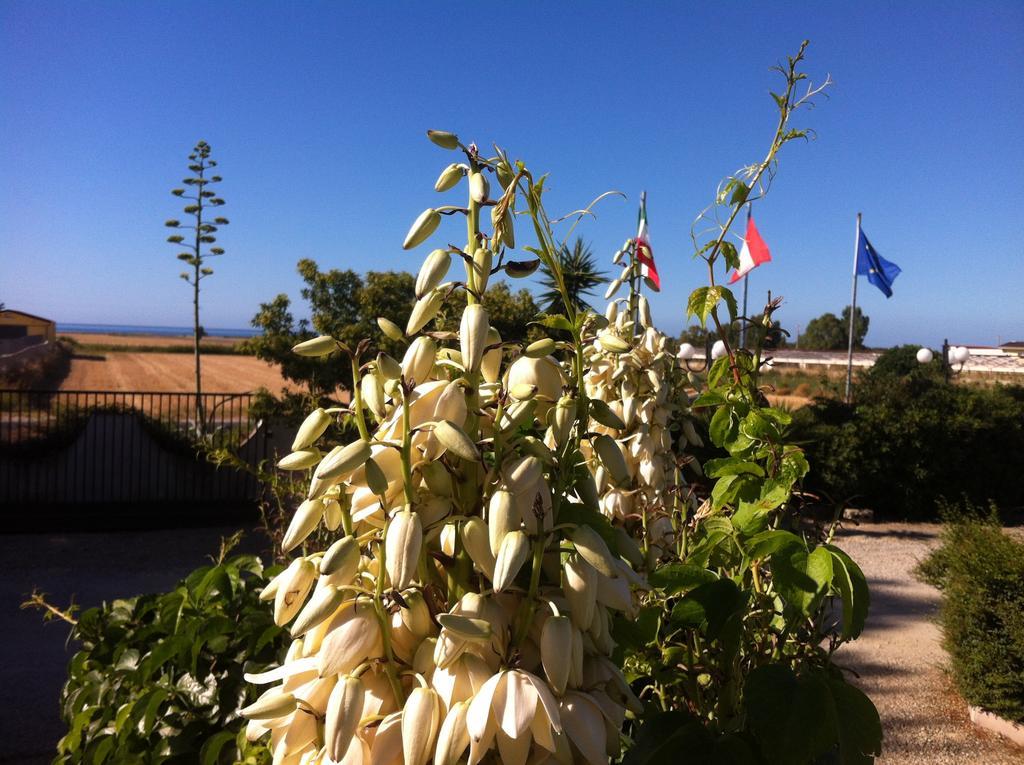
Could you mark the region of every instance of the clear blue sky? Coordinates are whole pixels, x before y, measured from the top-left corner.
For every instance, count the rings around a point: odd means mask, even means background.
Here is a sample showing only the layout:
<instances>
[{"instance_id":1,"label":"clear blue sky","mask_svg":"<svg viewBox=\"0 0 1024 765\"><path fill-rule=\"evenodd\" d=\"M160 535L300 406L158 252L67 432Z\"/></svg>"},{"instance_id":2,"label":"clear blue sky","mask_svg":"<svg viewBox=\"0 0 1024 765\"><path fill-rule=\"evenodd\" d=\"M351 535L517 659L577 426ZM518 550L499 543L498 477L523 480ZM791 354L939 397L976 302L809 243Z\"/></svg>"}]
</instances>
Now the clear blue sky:
<instances>
[{"instance_id":1,"label":"clear blue sky","mask_svg":"<svg viewBox=\"0 0 1024 765\"><path fill-rule=\"evenodd\" d=\"M807 71L816 81L832 73L831 97L797 121L819 133L816 142L787 146L775 187L754 214L776 260L754 272L750 293L762 299L767 288L786 297L782 321L792 330L848 304L855 215L862 210L865 230L880 253L903 268L890 301L862 278L859 302L872 320L868 343L1024 340L1024 3L1009 2L788 3L784 10L746 3L509 3L7 2L0 5L0 302L68 322L188 325L189 295L161 222L181 212L168 192L184 174L186 155L200 137L211 143L224 178L226 255L206 285L202 322L209 327L245 327L260 303L283 291L298 299L297 259L310 256L325 267L417 270L423 253L399 249L410 220L437 198L431 184L452 156L425 141L425 128L447 129L485 145L497 142L551 177L550 212L569 211L609 188L625 191L629 201L608 200L580 231L605 259L635 230L638 192L647 188L652 243L665 288L652 302L656 321L669 332L681 329L686 295L705 277L688 244L690 223L723 176L763 155L775 117L768 90L778 84L767 68L809 37Z\"/></svg>"}]
</instances>

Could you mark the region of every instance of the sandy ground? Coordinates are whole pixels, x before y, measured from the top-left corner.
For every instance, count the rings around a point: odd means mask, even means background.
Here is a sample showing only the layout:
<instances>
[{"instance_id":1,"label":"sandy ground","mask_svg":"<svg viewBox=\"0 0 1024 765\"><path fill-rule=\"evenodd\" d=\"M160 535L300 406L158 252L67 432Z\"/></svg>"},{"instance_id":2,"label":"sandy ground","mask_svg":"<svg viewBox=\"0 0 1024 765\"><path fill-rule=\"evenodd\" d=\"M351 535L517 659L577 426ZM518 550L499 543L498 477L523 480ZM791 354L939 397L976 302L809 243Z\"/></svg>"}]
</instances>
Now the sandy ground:
<instances>
[{"instance_id":1,"label":"sandy ground","mask_svg":"<svg viewBox=\"0 0 1024 765\"><path fill-rule=\"evenodd\" d=\"M1024 753L974 728L969 722L966 705L957 695L944 670L947 659L935 619L940 600L938 591L913 577L913 569L938 542L939 525L930 524L870 524L844 531L836 542L858 562L870 582L872 601L866 629L857 641L840 649L838 662L861 676L856 682L871 697L881 713L885 739L880 763L887 765L1007 765L1024 763Z\"/></svg>"},{"instance_id":2,"label":"sandy ground","mask_svg":"<svg viewBox=\"0 0 1024 765\"><path fill-rule=\"evenodd\" d=\"M61 384L61 390L90 390L188 392L194 390L194 363L192 355L178 353L153 353L107 352L100 354L81 353L72 358L70 373ZM203 387L205 391L230 393L251 391L262 386L276 393L289 385L280 374L278 367L250 356L228 355L203 356L202 363Z\"/></svg>"},{"instance_id":3,"label":"sandy ground","mask_svg":"<svg viewBox=\"0 0 1024 765\"><path fill-rule=\"evenodd\" d=\"M190 336L174 336L123 334L80 333L60 333L60 337L68 337L84 345L98 344L107 345L150 346L186 346L191 347L193 341ZM202 345L232 346L241 342L242 338L209 336L202 339Z\"/></svg>"},{"instance_id":4,"label":"sandy ground","mask_svg":"<svg viewBox=\"0 0 1024 765\"><path fill-rule=\"evenodd\" d=\"M0 581L0 708L0 763L41 764L51 761L54 744L63 732L58 706L59 693L73 648L65 645L68 629L61 623L43 624L38 613L17 610L19 604L36 586L50 594L52 602L66 604L73 594L77 603L87 607L111 598L165 590L217 549L218 539L233 528L208 528L113 534L62 534L0 535L0 560L4 560L6 574ZM939 600L937 591L911 577L914 566L937 541L937 525L877 524L845 531L837 542L861 564L870 581L873 602L867 628L859 640L840 650L839 661L859 675L859 682L880 709L885 735L882 765L1007 765L1024 762L1024 754L973 728L967 721L966 707L949 684L943 669L946 660L934 620Z\"/></svg>"}]
</instances>

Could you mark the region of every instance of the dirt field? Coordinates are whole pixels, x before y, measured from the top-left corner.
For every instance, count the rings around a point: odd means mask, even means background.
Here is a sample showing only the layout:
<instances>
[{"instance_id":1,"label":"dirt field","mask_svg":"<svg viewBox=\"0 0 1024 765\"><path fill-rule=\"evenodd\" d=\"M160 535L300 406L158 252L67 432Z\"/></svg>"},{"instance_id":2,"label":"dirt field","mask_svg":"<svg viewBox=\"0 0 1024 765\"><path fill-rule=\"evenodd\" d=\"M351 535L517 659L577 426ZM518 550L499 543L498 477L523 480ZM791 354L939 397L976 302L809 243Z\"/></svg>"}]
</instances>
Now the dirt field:
<instances>
[{"instance_id":1,"label":"dirt field","mask_svg":"<svg viewBox=\"0 0 1024 765\"><path fill-rule=\"evenodd\" d=\"M92 390L186 392L194 390L194 363L192 355L178 353L158 353L108 352L100 354L79 354L72 358L70 373L61 385L61 390ZM276 367L251 356L227 355L213 355L202 358L203 389L207 391L232 393L252 391L262 386L276 393L289 386Z\"/></svg>"},{"instance_id":2,"label":"dirt field","mask_svg":"<svg viewBox=\"0 0 1024 765\"><path fill-rule=\"evenodd\" d=\"M122 334L71 333L61 333L61 337L68 337L83 345L116 345L139 346L157 346L161 347L174 346L192 347L192 338L187 336L136 335ZM208 346L232 346L241 342L241 338L225 337L204 337L201 345Z\"/></svg>"}]
</instances>

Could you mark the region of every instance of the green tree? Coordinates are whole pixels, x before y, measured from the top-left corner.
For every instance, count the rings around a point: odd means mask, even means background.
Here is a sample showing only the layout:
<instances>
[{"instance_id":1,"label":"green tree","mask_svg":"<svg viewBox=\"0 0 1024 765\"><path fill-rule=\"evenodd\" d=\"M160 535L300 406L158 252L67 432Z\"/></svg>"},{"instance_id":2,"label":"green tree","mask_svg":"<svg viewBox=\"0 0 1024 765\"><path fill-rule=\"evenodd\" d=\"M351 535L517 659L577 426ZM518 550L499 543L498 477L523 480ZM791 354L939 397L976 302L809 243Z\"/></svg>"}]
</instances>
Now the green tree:
<instances>
[{"instance_id":1,"label":"green tree","mask_svg":"<svg viewBox=\"0 0 1024 765\"><path fill-rule=\"evenodd\" d=\"M523 342L533 338L534 333L528 323L536 320L540 311L532 295L526 288L513 292L506 281L498 281L490 285L484 294L482 303L487 310L490 323L499 333L504 342ZM466 303L465 291L457 291L448 297L439 315L434 321L435 328L448 331L458 331L460 319Z\"/></svg>"},{"instance_id":2,"label":"green tree","mask_svg":"<svg viewBox=\"0 0 1024 765\"><path fill-rule=\"evenodd\" d=\"M316 397L333 396L339 387L351 388L351 369L348 359L338 354L322 357L301 357L290 351L295 344L319 334L329 335L355 347L363 337L372 338L374 351L383 351L401 358L405 344L390 340L377 328L376 319L384 316L404 328L414 301L414 277L406 272L368 272L364 279L352 270L321 270L314 260L304 259L298 262L297 268L306 286L301 291L301 296L309 305L311 320L296 321L291 311L291 299L285 294L280 294L268 303L263 303L250 323L263 333L247 342L247 348L261 359L279 365L284 378L304 385Z\"/></svg>"},{"instance_id":3,"label":"green tree","mask_svg":"<svg viewBox=\"0 0 1024 765\"><path fill-rule=\"evenodd\" d=\"M571 248L564 244L558 254L568 296L575 310L582 310L591 307L586 301L584 296L591 294L596 287L608 281L604 272L598 270L596 258L587 244L577 237ZM541 283L545 290L540 297L540 303L543 310L548 313L561 313L564 309L562 297L550 267L546 264L541 264L542 276Z\"/></svg>"},{"instance_id":4,"label":"green tree","mask_svg":"<svg viewBox=\"0 0 1024 765\"><path fill-rule=\"evenodd\" d=\"M848 348L850 307L846 306L839 317L832 313L826 313L810 321L804 333L799 337L799 348L810 350L842 350ZM869 317L865 316L858 306L855 313L854 328L854 349L863 349L869 323Z\"/></svg>"},{"instance_id":5,"label":"green tree","mask_svg":"<svg viewBox=\"0 0 1024 765\"><path fill-rule=\"evenodd\" d=\"M197 427L201 435L206 429L205 414L202 397L200 344L203 332L200 322L199 298L201 281L213 274L213 269L205 265L207 259L224 254L224 250L214 245L217 240L215 235L219 228L229 223L227 218L216 216L210 217L209 208L221 207L226 202L210 187L221 182L221 176L207 173L217 166L217 161L210 159L211 149L208 143L202 140L197 143L189 157L188 169L193 175L182 179L187 188L174 188L171 193L175 196L189 201L182 210L189 218L191 225L183 225L177 218L165 221L165 227L190 231L187 235L175 234L168 237L168 243L188 248L177 255L178 259L192 267L191 272L182 272L179 276L192 287L193 303L194 351Z\"/></svg>"}]
</instances>

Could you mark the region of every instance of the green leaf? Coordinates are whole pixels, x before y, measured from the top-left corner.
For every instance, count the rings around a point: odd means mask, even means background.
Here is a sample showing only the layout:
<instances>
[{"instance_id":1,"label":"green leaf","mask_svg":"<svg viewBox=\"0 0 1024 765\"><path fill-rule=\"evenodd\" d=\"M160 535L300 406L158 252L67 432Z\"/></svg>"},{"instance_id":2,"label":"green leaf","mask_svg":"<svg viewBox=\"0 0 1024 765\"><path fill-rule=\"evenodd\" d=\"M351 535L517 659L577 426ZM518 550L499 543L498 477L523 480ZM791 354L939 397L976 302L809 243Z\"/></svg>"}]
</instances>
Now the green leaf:
<instances>
[{"instance_id":1,"label":"green leaf","mask_svg":"<svg viewBox=\"0 0 1024 765\"><path fill-rule=\"evenodd\" d=\"M738 269L740 265L739 256L735 246L731 242L723 241L720 248L720 252L725 262L727 270Z\"/></svg>"},{"instance_id":2,"label":"green leaf","mask_svg":"<svg viewBox=\"0 0 1024 765\"><path fill-rule=\"evenodd\" d=\"M728 475L737 475L747 473L762 477L764 476L764 472L763 468L755 463L732 457L708 460L703 467L705 475L711 478L716 478Z\"/></svg>"},{"instance_id":3,"label":"green leaf","mask_svg":"<svg viewBox=\"0 0 1024 765\"><path fill-rule=\"evenodd\" d=\"M734 422L731 416L732 413L730 408L724 406L715 411L709 426L709 435L712 441L715 445L720 447L724 445L728 439L730 433L734 427Z\"/></svg>"},{"instance_id":4,"label":"green leaf","mask_svg":"<svg viewBox=\"0 0 1024 765\"><path fill-rule=\"evenodd\" d=\"M837 713L830 688L820 676L809 674L798 678L789 667L779 664L769 664L754 669L747 678L744 693L744 704L749 727L756 737L765 759L774 765L803 765L811 762L834 747L838 740Z\"/></svg>"},{"instance_id":5,"label":"green leaf","mask_svg":"<svg viewBox=\"0 0 1024 765\"><path fill-rule=\"evenodd\" d=\"M674 626L695 628L706 624L706 633L709 639L716 639L729 618L745 607L747 600L747 593L741 591L732 579L718 579L699 586L688 593L674 606L670 617Z\"/></svg>"},{"instance_id":6,"label":"green leaf","mask_svg":"<svg viewBox=\"0 0 1024 765\"><path fill-rule=\"evenodd\" d=\"M725 397L721 394L714 391L709 390L703 392L695 398L691 404L691 408L699 408L713 406L717 406L726 403Z\"/></svg>"},{"instance_id":7,"label":"green leaf","mask_svg":"<svg viewBox=\"0 0 1024 765\"><path fill-rule=\"evenodd\" d=\"M765 559L790 547L803 547L804 543L801 538L789 531L775 529L756 534L747 541L744 546L747 557L751 560Z\"/></svg>"},{"instance_id":8,"label":"green leaf","mask_svg":"<svg viewBox=\"0 0 1024 765\"><path fill-rule=\"evenodd\" d=\"M673 563L659 567L648 576L648 582L655 588L665 590L666 594L671 595L691 590L699 585L718 579L714 573L704 568L688 563Z\"/></svg>"},{"instance_id":9,"label":"green leaf","mask_svg":"<svg viewBox=\"0 0 1024 765\"><path fill-rule=\"evenodd\" d=\"M233 742L235 738L235 733L231 731L225 730L216 733L205 741L200 750L200 759L201 765L216 765L220 756L221 751L229 742Z\"/></svg>"},{"instance_id":10,"label":"green leaf","mask_svg":"<svg viewBox=\"0 0 1024 765\"><path fill-rule=\"evenodd\" d=\"M543 315L536 321L530 322L530 324L537 324L548 328L562 330L569 332L573 331L573 326L565 316L560 314L547 315Z\"/></svg>"},{"instance_id":11,"label":"green leaf","mask_svg":"<svg viewBox=\"0 0 1024 765\"><path fill-rule=\"evenodd\" d=\"M776 590L786 603L805 615L810 615L816 609L832 580L833 571L832 562L832 554L825 547L819 547L809 554L803 548L772 556L770 566Z\"/></svg>"},{"instance_id":12,"label":"green leaf","mask_svg":"<svg viewBox=\"0 0 1024 765\"><path fill-rule=\"evenodd\" d=\"M710 309L706 309L708 302L708 297L709 287L700 287L693 291L689 297L686 316L688 320L691 316L701 318L701 325L704 326L706 317ZM711 305L717 304L717 293Z\"/></svg>"},{"instance_id":13,"label":"green leaf","mask_svg":"<svg viewBox=\"0 0 1024 765\"><path fill-rule=\"evenodd\" d=\"M843 621L842 638L855 639L861 634L865 624L870 604L870 593L866 579L861 569L850 557L837 547L826 544L825 548L831 553L834 574L833 583L840 595L842 603Z\"/></svg>"},{"instance_id":14,"label":"green leaf","mask_svg":"<svg viewBox=\"0 0 1024 765\"><path fill-rule=\"evenodd\" d=\"M880 755L883 735L879 714L871 700L857 688L841 679L832 677L828 681L836 711L838 726L840 749L840 762L844 765L869 765L874 761L874 757Z\"/></svg>"}]
</instances>

